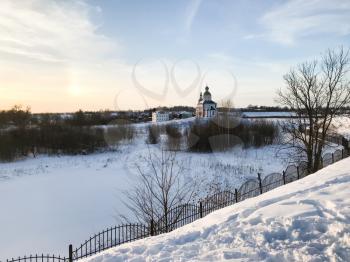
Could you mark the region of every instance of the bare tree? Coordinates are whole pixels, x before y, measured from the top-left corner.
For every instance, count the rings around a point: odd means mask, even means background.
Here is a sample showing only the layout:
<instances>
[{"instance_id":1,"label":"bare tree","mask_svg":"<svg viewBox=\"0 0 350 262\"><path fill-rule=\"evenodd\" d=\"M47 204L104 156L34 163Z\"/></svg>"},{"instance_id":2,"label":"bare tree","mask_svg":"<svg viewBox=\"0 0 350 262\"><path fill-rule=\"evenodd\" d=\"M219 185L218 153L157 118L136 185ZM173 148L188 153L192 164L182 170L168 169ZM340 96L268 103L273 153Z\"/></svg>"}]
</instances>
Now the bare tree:
<instances>
[{"instance_id":1,"label":"bare tree","mask_svg":"<svg viewBox=\"0 0 350 262\"><path fill-rule=\"evenodd\" d=\"M163 150L155 152L148 148L148 154L142 157L144 158L136 164L137 176L134 188L126 192L126 199L125 204L133 214L139 222L148 224L152 221L157 221L162 218L165 225L176 223L182 209L177 209L177 214L169 216L170 213L175 207L187 204L195 198L197 194L197 182L187 180L186 175L188 168L184 161L178 162L175 151L167 151Z\"/></svg>"},{"instance_id":2,"label":"bare tree","mask_svg":"<svg viewBox=\"0 0 350 262\"><path fill-rule=\"evenodd\" d=\"M16 127L20 129L24 129L28 127L30 123L32 116L30 107L28 105L25 110L21 105L14 105L12 109L7 112L8 118Z\"/></svg>"},{"instance_id":3,"label":"bare tree","mask_svg":"<svg viewBox=\"0 0 350 262\"><path fill-rule=\"evenodd\" d=\"M297 154L302 155L307 159L309 172L315 172L321 167L322 151L327 142L327 137L330 131L330 126L334 117L342 112L342 108L349 105L350 101L350 85L347 76L350 61L349 50L344 50L343 46L338 50L327 50L320 61L304 62L283 77L287 85L285 89L278 92L278 97L277 101L281 104L290 107L298 116L282 128L287 134L288 139L287 143L295 149Z\"/></svg>"}]
</instances>

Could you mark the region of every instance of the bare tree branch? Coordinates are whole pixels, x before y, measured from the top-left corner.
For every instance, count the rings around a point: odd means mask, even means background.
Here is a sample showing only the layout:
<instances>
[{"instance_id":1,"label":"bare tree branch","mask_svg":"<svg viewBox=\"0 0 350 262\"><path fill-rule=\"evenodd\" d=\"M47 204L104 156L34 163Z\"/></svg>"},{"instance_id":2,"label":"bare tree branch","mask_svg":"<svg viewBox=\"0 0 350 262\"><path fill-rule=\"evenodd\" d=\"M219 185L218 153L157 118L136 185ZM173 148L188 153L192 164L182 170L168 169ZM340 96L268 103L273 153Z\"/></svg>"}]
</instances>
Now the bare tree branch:
<instances>
[{"instance_id":1,"label":"bare tree branch","mask_svg":"<svg viewBox=\"0 0 350 262\"><path fill-rule=\"evenodd\" d=\"M139 222L149 224L151 220L156 221L161 218L166 218L165 224L172 223L176 223L177 215L168 217L173 208L184 204L188 204L194 197L197 193L198 187L197 181L191 181L185 180L187 170L186 167L186 161L179 162L177 159L176 151L168 151L162 150L159 152L155 152L148 148L148 154L142 158L143 162L135 164L137 175L134 188L125 192L126 198L125 204ZM126 219L124 215L122 219ZM167 221L169 219L172 221Z\"/></svg>"},{"instance_id":2,"label":"bare tree branch","mask_svg":"<svg viewBox=\"0 0 350 262\"><path fill-rule=\"evenodd\" d=\"M295 150L296 153L302 153L307 160L309 171L314 172L320 168L323 147L327 144L326 139L330 132L330 126L335 116L341 114L343 108L350 104L350 86L348 78L349 67L350 61L349 50L345 51L342 46L338 51L332 50L327 50L320 62L316 60L311 62L307 62L300 64L297 68L292 70L283 77L286 83L286 88L277 92L278 97L277 101L282 105L289 107L296 113L297 117L284 125L283 130L287 135L286 143L291 145Z\"/></svg>"}]
</instances>

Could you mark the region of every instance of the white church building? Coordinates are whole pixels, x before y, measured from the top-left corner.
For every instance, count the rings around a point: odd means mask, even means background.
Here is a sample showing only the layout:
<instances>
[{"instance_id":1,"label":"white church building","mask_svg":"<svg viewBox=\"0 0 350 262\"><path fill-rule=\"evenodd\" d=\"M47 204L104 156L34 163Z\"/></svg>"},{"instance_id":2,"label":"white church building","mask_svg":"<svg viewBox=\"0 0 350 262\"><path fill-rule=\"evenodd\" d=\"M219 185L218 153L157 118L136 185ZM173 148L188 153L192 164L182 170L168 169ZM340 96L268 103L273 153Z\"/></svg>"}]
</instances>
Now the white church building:
<instances>
[{"instance_id":1,"label":"white church building","mask_svg":"<svg viewBox=\"0 0 350 262\"><path fill-rule=\"evenodd\" d=\"M203 96L201 91L200 96L196 109L196 117L203 118L209 118L214 117L217 113L217 103L212 100L211 94L209 91L209 87L207 86L206 85L204 95L203 93Z\"/></svg>"}]
</instances>

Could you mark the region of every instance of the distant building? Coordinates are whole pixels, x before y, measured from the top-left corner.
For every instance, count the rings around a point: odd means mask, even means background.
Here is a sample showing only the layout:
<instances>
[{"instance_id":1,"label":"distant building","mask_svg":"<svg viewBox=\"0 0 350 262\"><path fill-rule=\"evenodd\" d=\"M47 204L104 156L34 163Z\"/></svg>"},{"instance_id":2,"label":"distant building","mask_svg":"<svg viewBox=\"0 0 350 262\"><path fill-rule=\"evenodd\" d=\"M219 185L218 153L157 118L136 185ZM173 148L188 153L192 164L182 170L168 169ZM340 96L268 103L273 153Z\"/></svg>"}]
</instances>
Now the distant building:
<instances>
[{"instance_id":1,"label":"distant building","mask_svg":"<svg viewBox=\"0 0 350 262\"><path fill-rule=\"evenodd\" d=\"M161 111L156 111L152 113L152 122L156 122L169 121L169 116L171 115L167 112Z\"/></svg>"},{"instance_id":2,"label":"distant building","mask_svg":"<svg viewBox=\"0 0 350 262\"><path fill-rule=\"evenodd\" d=\"M179 118L183 119L192 117L193 115L193 113L191 112L183 111L179 113Z\"/></svg>"},{"instance_id":3,"label":"distant building","mask_svg":"<svg viewBox=\"0 0 350 262\"><path fill-rule=\"evenodd\" d=\"M206 86L204 94L200 93L200 97L196 108L196 117L203 118L209 118L214 117L217 113L217 103L212 100L211 93L209 92L209 88L210 87Z\"/></svg>"}]
</instances>

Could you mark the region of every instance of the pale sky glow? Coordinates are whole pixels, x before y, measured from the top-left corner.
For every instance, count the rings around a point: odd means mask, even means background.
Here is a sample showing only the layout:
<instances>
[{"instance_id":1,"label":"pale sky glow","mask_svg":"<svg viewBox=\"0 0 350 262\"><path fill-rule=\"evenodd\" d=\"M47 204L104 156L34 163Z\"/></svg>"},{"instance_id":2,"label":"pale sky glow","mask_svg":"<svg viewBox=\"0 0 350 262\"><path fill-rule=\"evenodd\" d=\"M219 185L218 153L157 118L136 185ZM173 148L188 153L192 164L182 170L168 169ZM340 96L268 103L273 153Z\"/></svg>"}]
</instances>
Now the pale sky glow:
<instances>
[{"instance_id":1,"label":"pale sky glow","mask_svg":"<svg viewBox=\"0 0 350 262\"><path fill-rule=\"evenodd\" d=\"M141 109L149 107L179 105L195 105L201 88L208 84L216 101L231 97L236 106L245 106L249 104L270 105L274 104L275 90L283 86L283 74L299 62L317 57L328 48L350 45L350 0L319 0L253 1L239 0L235 1L223 0L217 1L201 0L159 1L56 0L0 0L0 109L8 109L15 104L30 105L33 112L66 112L79 110L120 109Z\"/></svg>"}]
</instances>

